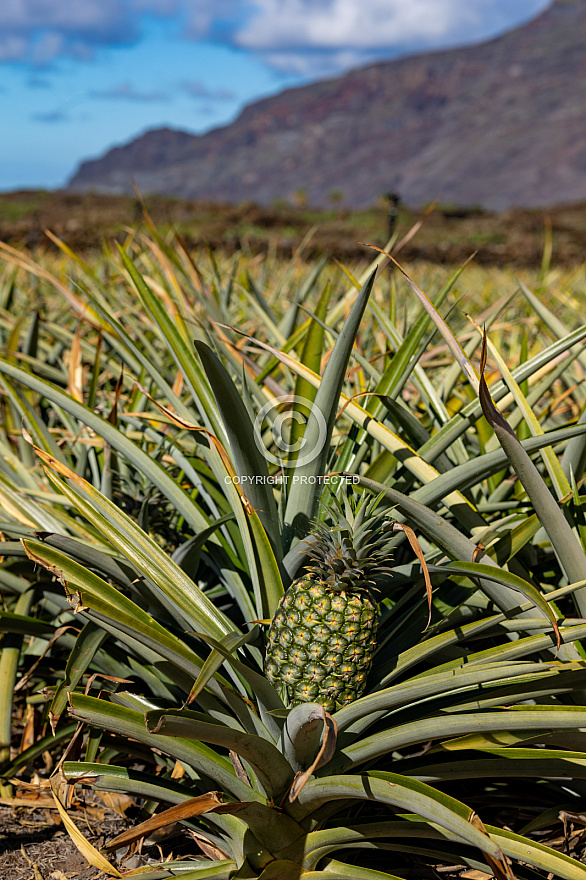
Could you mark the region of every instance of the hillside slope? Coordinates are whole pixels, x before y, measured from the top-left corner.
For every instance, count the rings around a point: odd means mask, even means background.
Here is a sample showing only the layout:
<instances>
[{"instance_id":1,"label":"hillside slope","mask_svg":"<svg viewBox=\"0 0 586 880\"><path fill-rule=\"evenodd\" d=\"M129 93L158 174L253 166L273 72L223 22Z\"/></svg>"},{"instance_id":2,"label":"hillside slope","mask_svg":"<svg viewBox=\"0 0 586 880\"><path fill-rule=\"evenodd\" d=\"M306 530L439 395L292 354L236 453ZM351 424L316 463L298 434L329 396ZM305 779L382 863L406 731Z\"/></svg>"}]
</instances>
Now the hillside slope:
<instances>
[{"instance_id":1,"label":"hillside slope","mask_svg":"<svg viewBox=\"0 0 586 880\"><path fill-rule=\"evenodd\" d=\"M343 190L347 205L369 205L384 191L396 190L408 204L419 205L439 197L443 203L484 206L498 211L512 205L541 206L586 199L586 0L556 0L547 11L529 23L485 44L380 63L352 71L341 77L293 89L249 105L233 123L200 136L164 129L151 131L93 161L84 162L68 184L71 189L118 193L131 192L133 178L143 192L162 193L190 198L267 203L303 188L313 204L324 204L335 189Z\"/></svg>"}]
</instances>

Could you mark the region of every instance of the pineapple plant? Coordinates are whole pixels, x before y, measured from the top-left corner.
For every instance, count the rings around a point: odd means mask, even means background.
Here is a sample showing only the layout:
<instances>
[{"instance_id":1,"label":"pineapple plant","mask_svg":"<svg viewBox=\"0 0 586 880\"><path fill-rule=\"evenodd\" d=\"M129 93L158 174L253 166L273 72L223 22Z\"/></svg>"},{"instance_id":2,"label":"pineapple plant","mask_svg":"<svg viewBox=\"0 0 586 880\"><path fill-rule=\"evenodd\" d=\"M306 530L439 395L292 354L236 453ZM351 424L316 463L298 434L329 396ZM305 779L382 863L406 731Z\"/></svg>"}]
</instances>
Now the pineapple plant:
<instances>
[{"instance_id":1,"label":"pineapple plant","mask_svg":"<svg viewBox=\"0 0 586 880\"><path fill-rule=\"evenodd\" d=\"M312 532L313 542L308 552L311 562L306 573L294 581L281 600L269 630L265 669L267 677L289 703L319 702L329 713L357 699L363 693L375 650L378 625L378 611L373 589L377 579L389 571L390 535L386 518L377 508L380 497L344 495L341 503L334 495L328 514L333 521L330 527L326 521L316 523Z\"/></svg>"},{"instance_id":2,"label":"pineapple plant","mask_svg":"<svg viewBox=\"0 0 586 880\"><path fill-rule=\"evenodd\" d=\"M44 711L56 733L0 766L7 783L77 730L74 746L49 781L65 817L69 785L126 793L140 799L143 822L106 845L107 854L120 854L157 828L181 822L204 855L140 866L123 874L146 880L172 876L312 880L374 880L437 875L440 865L461 865L502 878L528 880L545 874L575 880L586 876L584 863L543 844L543 822L555 824L561 808L581 812L586 773L584 686L586 665L572 643L586 637L586 624L574 620L558 626L559 654L549 626L557 623L549 599L570 608L571 594L583 588L576 549L562 536L566 576L541 538L532 546L540 519L513 503L514 516L500 516L509 486L495 479L519 451L508 438L507 454L488 449L475 425L483 409L474 399L450 417L458 373L436 390L428 364L413 359L431 318L422 315L405 337L374 301L372 312L396 350L380 374L376 333L364 334L360 365L378 392L362 407L346 372L374 278L373 274L346 317L343 297L327 315L328 327L346 318L320 377L323 348L319 323L278 328L266 297L257 299L284 350L267 348L248 382L251 355L229 341L229 326L249 316L216 270L209 285L160 238L149 253L121 251L119 279L102 288L98 273L87 274L93 322L81 349L57 322L43 323L23 342L24 367L11 356L20 325L12 326L0 364L0 390L8 427L26 424L27 432L0 431L0 501L3 508L1 584L8 599L0 624L6 633L51 635L55 622L68 626L56 642L24 643L20 665L30 701L53 694ZM294 391L292 374L316 383L312 403L328 426L321 453L305 465L296 460L291 489L276 500L265 462L255 444L251 415L276 390ZM309 567L283 598L282 571L297 576L300 544L317 511L317 486L334 463L372 493L379 493L425 535L430 570L439 577L427 630L421 576L398 547L389 579L391 534L401 526L385 519L371 494L331 500L328 517L314 528ZM570 439L577 442L552 469L561 503L575 505L577 533L583 521L584 423L558 428L547 409L544 425L553 429L524 441L529 452ZM119 414L107 418L95 410L104 372L117 376L121 359L141 380L139 388L122 387ZM119 498L122 484L133 498L148 493L176 512L177 535L161 533L168 521L149 519ZM583 327L521 364L511 376L519 384L586 337ZM70 342L71 362L95 377L84 404L58 353ZM401 403L399 393L410 376L425 405L426 428ZM310 662L278 659L284 644L319 652L320 679L310 678ZM303 647L300 636L321 597L327 630ZM518 468L537 503L550 486L522 462ZM265 676L257 621L275 615ZM115 877L120 873L102 854L83 845L88 860ZM30 583L41 600L33 618L19 598ZM213 349L198 340L195 355L190 344L195 315ZM378 654L365 687L378 625L375 596L382 606ZM341 396L352 428L335 427ZM557 731L548 748L531 748L537 730L548 737ZM508 387L493 382L483 397L504 398ZM320 439L317 421L308 419L303 440ZM567 509L540 518L551 533ZM15 645L3 643L1 657L14 658ZM560 471L577 486L569 498ZM573 751L559 738L571 731Z\"/></svg>"}]
</instances>

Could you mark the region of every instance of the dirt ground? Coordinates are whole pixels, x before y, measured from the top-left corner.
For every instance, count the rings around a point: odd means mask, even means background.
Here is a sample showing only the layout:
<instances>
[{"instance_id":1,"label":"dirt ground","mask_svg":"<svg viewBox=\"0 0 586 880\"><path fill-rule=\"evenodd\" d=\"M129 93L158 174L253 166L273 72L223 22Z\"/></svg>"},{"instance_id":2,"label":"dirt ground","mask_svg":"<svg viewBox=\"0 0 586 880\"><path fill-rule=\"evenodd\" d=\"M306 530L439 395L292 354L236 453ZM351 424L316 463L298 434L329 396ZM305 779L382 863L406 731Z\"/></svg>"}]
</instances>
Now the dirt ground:
<instances>
[{"instance_id":1,"label":"dirt ground","mask_svg":"<svg viewBox=\"0 0 586 880\"><path fill-rule=\"evenodd\" d=\"M285 203L263 206L247 203L236 205L204 203L155 196L145 198L146 206L161 232L177 231L190 250L210 247L231 253L242 250L253 254L271 252L287 258L304 242L303 253L308 260L322 254L344 261L372 259L372 252L364 243L385 246L389 230L389 204L383 199L370 209L358 210L339 205L329 210L314 210ZM577 204L542 210L513 209L497 215L480 209L438 205L427 214L418 232L401 247L401 261L424 260L441 264L459 264L475 252L476 263L538 267L541 263L548 227L553 231L553 250L556 264L574 266L585 262L584 235L586 231L586 204ZM140 202L132 197L72 193L65 191L23 191L0 194L0 240L18 247L35 248L55 247L44 231L49 230L78 252L95 249L114 240L124 241L130 229L146 229ZM405 237L425 212L399 205L395 225L399 241Z\"/></svg>"},{"instance_id":2,"label":"dirt ground","mask_svg":"<svg viewBox=\"0 0 586 880\"><path fill-rule=\"evenodd\" d=\"M0 880L91 880L106 876L90 865L75 846L59 819L57 812L52 810L32 810L28 808L14 808L0 805ZM97 807L95 813L80 811L76 817L78 827L97 848L106 840L125 830L128 823L123 817L108 808L101 813Z\"/></svg>"},{"instance_id":3,"label":"dirt ground","mask_svg":"<svg viewBox=\"0 0 586 880\"><path fill-rule=\"evenodd\" d=\"M91 866L77 848L62 823L56 810L48 806L38 809L0 804L0 880L109 880L106 874ZM124 815L107 806L97 793L82 792L68 811L76 826L97 850L137 822L137 809L131 809ZM202 858L201 852L188 835L172 833L167 837L161 837L158 843L147 842L107 854L108 861L122 872L138 868L145 864L175 859L188 860Z\"/></svg>"}]
</instances>

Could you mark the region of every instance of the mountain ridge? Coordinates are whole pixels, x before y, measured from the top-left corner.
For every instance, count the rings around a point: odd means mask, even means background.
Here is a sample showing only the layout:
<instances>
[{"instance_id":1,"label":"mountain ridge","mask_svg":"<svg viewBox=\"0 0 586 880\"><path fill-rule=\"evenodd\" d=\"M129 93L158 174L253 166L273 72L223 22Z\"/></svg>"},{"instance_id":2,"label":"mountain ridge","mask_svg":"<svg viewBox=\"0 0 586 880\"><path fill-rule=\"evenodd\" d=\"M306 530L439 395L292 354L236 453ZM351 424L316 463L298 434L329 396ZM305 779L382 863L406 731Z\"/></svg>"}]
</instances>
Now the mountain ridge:
<instances>
[{"instance_id":1,"label":"mountain ridge","mask_svg":"<svg viewBox=\"0 0 586 880\"><path fill-rule=\"evenodd\" d=\"M396 190L407 203L416 206L440 197L442 202L501 210L511 206L544 206L586 199L586 160L584 108L586 95L586 0L557 0L541 14L522 26L484 43L372 64L337 77L290 89L248 105L232 123L199 136L170 129L155 129L80 166L67 185L73 190L119 193L131 192L133 179L143 193L159 193L206 200L271 202L303 189L310 204L324 205L338 189L349 206L371 205L382 192Z\"/></svg>"}]
</instances>

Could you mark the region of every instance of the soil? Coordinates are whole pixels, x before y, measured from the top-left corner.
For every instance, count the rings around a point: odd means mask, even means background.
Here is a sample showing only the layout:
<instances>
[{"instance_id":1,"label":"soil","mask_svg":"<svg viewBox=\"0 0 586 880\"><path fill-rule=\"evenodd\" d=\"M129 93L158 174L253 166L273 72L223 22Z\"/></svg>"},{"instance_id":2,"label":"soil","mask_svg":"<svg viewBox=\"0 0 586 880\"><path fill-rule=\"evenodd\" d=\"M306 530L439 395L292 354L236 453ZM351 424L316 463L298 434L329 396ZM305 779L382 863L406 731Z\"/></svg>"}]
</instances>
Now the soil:
<instances>
[{"instance_id":1,"label":"soil","mask_svg":"<svg viewBox=\"0 0 586 880\"><path fill-rule=\"evenodd\" d=\"M105 873L90 865L75 845L61 821L57 810L46 806L39 808L5 805L0 805L0 880L112 880ZM137 808L133 805L123 814L107 806L97 792L83 791L75 799L68 812L78 828L90 843L98 850L111 840L140 821ZM123 873L150 863L176 859L191 860L202 858L201 852L188 834L183 833L178 825L157 836L156 841L144 841L105 855L108 861ZM51 798L42 798L45 805Z\"/></svg>"},{"instance_id":2,"label":"soil","mask_svg":"<svg viewBox=\"0 0 586 880\"><path fill-rule=\"evenodd\" d=\"M303 242L303 255L310 260L321 254L343 261L371 261L374 252L364 243L384 246L388 238L390 204L384 200L367 210L350 210L341 205L322 211L286 203L261 206L248 202L235 205L188 201L158 196L146 198L147 208L159 230L165 234L176 230L191 251L207 247L233 253L240 250L253 254L271 252L288 259ZM459 264L476 252L475 263L490 265L541 266L547 227L552 228L555 265L579 266L584 260L584 234L586 230L586 204L575 204L542 210L511 210L499 214L472 208L439 205L426 216L421 228L401 248L400 261L422 260L442 264ZM98 249L114 240L126 241L130 228L147 231L141 203L136 198L64 191L24 191L0 194L0 240L20 248L56 248L45 230L50 230L76 252L81 253ZM396 216L396 230L400 242L422 216L400 203Z\"/></svg>"},{"instance_id":3,"label":"soil","mask_svg":"<svg viewBox=\"0 0 586 880\"><path fill-rule=\"evenodd\" d=\"M49 809L38 810L0 805L0 880L92 880L102 880L106 875L90 865L76 847L60 821L57 812ZM128 825L127 820L112 810L95 808L94 815L86 810L76 812L76 823L84 835L94 846L99 847L105 840L123 831Z\"/></svg>"}]
</instances>

